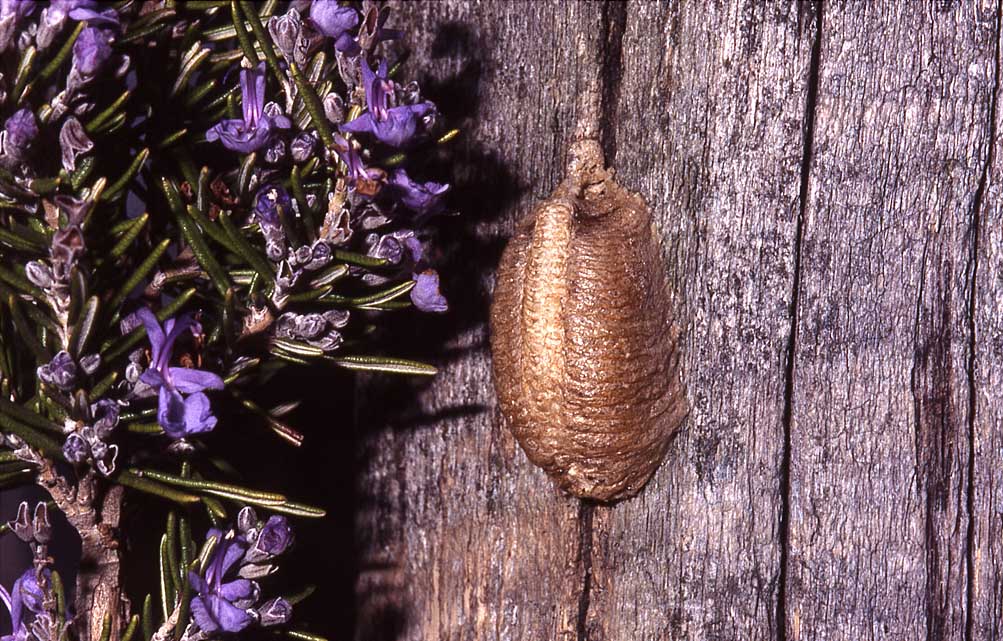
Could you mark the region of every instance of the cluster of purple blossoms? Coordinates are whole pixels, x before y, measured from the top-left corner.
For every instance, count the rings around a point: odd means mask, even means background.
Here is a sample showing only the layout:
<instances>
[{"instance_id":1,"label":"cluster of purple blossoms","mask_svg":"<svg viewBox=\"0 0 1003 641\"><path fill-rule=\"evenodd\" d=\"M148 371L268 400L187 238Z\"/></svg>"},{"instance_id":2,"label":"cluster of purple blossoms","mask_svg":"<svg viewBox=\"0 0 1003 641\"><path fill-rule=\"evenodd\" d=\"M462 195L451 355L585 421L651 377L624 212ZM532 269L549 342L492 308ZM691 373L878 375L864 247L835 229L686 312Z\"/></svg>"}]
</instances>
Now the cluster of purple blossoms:
<instances>
[{"instance_id":1,"label":"cluster of purple blossoms","mask_svg":"<svg viewBox=\"0 0 1003 641\"><path fill-rule=\"evenodd\" d=\"M293 530L284 516L273 515L264 523L260 522L252 508L244 507L239 514L236 528L224 531L215 528L208 530L207 539L215 539L215 545L202 573L189 572L189 581L197 594L191 601L191 611L194 625L204 633L239 632L253 625L270 626L287 623L292 614L292 605L281 597L262 602L260 586L255 580L273 573L276 569L274 560L288 550L293 541Z\"/></svg>"},{"instance_id":2,"label":"cluster of purple blossoms","mask_svg":"<svg viewBox=\"0 0 1003 641\"><path fill-rule=\"evenodd\" d=\"M119 449L117 445L107 443L107 439L111 436L119 422L120 412L117 401L109 399L102 399L90 406L89 422L68 422L68 429L71 430L64 443L63 450L64 455L69 462L78 463L90 462L103 476L110 476L115 470L115 465Z\"/></svg>"},{"instance_id":3,"label":"cluster of purple blossoms","mask_svg":"<svg viewBox=\"0 0 1003 641\"><path fill-rule=\"evenodd\" d=\"M384 27L389 12L366 6L361 17L358 10L333 0L313 0L307 23L302 20L295 8L269 21L269 31L288 62L305 60L310 40L305 34L311 29L333 40L340 61L352 68L365 96L365 109L357 118L341 124L330 149L344 164L353 203L379 198L406 212L412 228L420 225L444 210L444 199L450 187L445 183L415 181L402 166L389 172L366 163L364 150L351 136L360 136L395 149L407 149L426 139L438 116L434 103L421 98L416 86L401 87L390 78L387 60L380 58L374 68L366 58L379 42L400 37L401 33ZM273 162L283 155L287 132L293 125L275 102L265 103L266 77L264 62L256 68L240 70L243 118L222 120L207 130L206 140L243 154L265 149L265 162ZM318 251L326 258L332 246L348 242L352 232L346 218L344 234L319 240L309 247L289 247L277 210L288 216L300 214L285 189L275 184L264 184L255 197L254 214L265 240L266 253L272 262L280 264L275 300L280 306L303 270L295 268L293 257L306 252L312 255L302 261L308 270L319 268ZM420 244L409 260L388 259L392 264L410 269L415 285L410 294L413 305L425 312L447 312L448 304L439 290L439 274L421 259ZM297 163L307 159L316 147L317 136L310 131L296 135L289 145ZM344 104L335 93L324 98L325 109L334 102L339 104L336 122L340 122ZM392 240L405 233L414 236L412 229L399 229L383 236Z\"/></svg>"}]
</instances>

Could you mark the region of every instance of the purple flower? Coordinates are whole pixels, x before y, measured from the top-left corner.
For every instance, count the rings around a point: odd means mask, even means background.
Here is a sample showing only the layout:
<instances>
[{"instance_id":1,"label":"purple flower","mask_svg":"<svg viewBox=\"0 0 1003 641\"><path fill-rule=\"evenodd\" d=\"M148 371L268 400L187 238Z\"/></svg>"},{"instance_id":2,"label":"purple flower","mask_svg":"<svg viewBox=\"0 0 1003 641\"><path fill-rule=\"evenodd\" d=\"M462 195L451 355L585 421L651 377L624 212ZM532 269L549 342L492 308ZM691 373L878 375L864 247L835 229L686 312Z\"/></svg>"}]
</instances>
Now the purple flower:
<instances>
[{"instance_id":1,"label":"purple flower","mask_svg":"<svg viewBox=\"0 0 1003 641\"><path fill-rule=\"evenodd\" d=\"M77 382L77 366L73 358L65 350L57 353L50 362L37 368L37 377L45 384L54 386L63 391L71 391Z\"/></svg>"},{"instance_id":2,"label":"purple flower","mask_svg":"<svg viewBox=\"0 0 1003 641\"><path fill-rule=\"evenodd\" d=\"M4 151L13 156L20 158L24 157L29 146L39 132L33 112L27 108L22 108L7 119L4 125L5 138L4 143Z\"/></svg>"},{"instance_id":3,"label":"purple flower","mask_svg":"<svg viewBox=\"0 0 1003 641\"><path fill-rule=\"evenodd\" d=\"M284 598L278 597L265 602L257 611L261 626L267 626L278 625L286 623L290 620L292 613L292 605Z\"/></svg>"},{"instance_id":4,"label":"purple flower","mask_svg":"<svg viewBox=\"0 0 1003 641\"><path fill-rule=\"evenodd\" d=\"M5 51L10 45L14 38L18 22L34 9L35 3L33 0L0 0L0 52Z\"/></svg>"},{"instance_id":5,"label":"purple flower","mask_svg":"<svg viewBox=\"0 0 1003 641\"><path fill-rule=\"evenodd\" d=\"M372 243L366 255L386 260L392 264L399 264L406 256L410 256L412 262L416 264L422 260L423 248L421 241L415 237L414 231L409 229L402 229L380 236L374 233L367 237L367 242Z\"/></svg>"},{"instance_id":6,"label":"purple flower","mask_svg":"<svg viewBox=\"0 0 1003 641\"><path fill-rule=\"evenodd\" d=\"M352 35L349 31L359 24L359 14L354 8L340 5L337 0L314 0L310 9L310 18L319 31L326 36L334 39L336 49L350 55L357 55L359 47Z\"/></svg>"},{"instance_id":7,"label":"purple flower","mask_svg":"<svg viewBox=\"0 0 1003 641\"><path fill-rule=\"evenodd\" d=\"M43 612L44 593L38 583L35 568L29 568L15 582L10 593L0 584L0 600L9 613L12 624L12 634L0 636L0 641L24 641L29 638L28 625L35 616ZM26 614L31 615L30 619Z\"/></svg>"},{"instance_id":8,"label":"purple flower","mask_svg":"<svg viewBox=\"0 0 1003 641\"><path fill-rule=\"evenodd\" d=\"M95 27L86 27L79 35L73 46L73 66L85 77L93 76L110 57L112 53L108 38L102 30Z\"/></svg>"},{"instance_id":9,"label":"purple flower","mask_svg":"<svg viewBox=\"0 0 1003 641\"><path fill-rule=\"evenodd\" d=\"M190 368L169 366L174 343L181 335L195 324L194 320L188 315L175 319L168 319L162 328L150 309L142 308L136 312L146 329L152 348L151 366L141 375L141 380L159 391L158 421L168 436L178 439L192 434L211 431L218 421L212 413L208 397L202 392L206 389L223 389L223 380L217 375L207 371Z\"/></svg>"},{"instance_id":10,"label":"purple flower","mask_svg":"<svg viewBox=\"0 0 1003 641\"><path fill-rule=\"evenodd\" d=\"M418 183L412 180L403 168L398 168L390 177L389 182L402 205L416 213L421 217L432 215L441 211L443 196L449 189L450 185L433 182Z\"/></svg>"},{"instance_id":11,"label":"purple flower","mask_svg":"<svg viewBox=\"0 0 1003 641\"><path fill-rule=\"evenodd\" d=\"M60 15L68 15L71 19L91 23L119 25L119 18L117 12L111 7L98 12L99 5L96 0L53 0L50 11L55 11Z\"/></svg>"},{"instance_id":12,"label":"purple flower","mask_svg":"<svg viewBox=\"0 0 1003 641\"><path fill-rule=\"evenodd\" d=\"M286 518L280 515L272 515L263 527L252 549L260 556L265 559L281 555L293 542L293 531Z\"/></svg>"},{"instance_id":13,"label":"purple flower","mask_svg":"<svg viewBox=\"0 0 1003 641\"><path fill-rule=\"evenodd\" d=\"M280 224L278 209L281 208L283 213L291 212L292 205L290 197L285 189L277 185L266 185L257 192L256 199L255 213L259 223L276 226Z\"/></svg>"},{"instance_id":14,"label":"purple flower","mask_svg":"<svg viewBox=\"0 0 1003 641\"><path fill-rule=\"evenodd\" d=\"M379 188L379 184L385 176L383 170L376 168L368 168L364 165L360 154L346 139L336 133L334 137L335 141L334 147L339 156L348 168L348 185L355 187L357 191L363 195L375 195Z\"/></svg>"},{"instance_id":15,"label":"purple flower","mask_svg":"<svg viewBox=\"0 0 1003 641\"><path fill-rule=\"evenodd\" d=\"M35 8L36 4L35 0L0 0L0 20L9 16L14 16L15 20L22 18L30 13Z\"/></svg>"},{"instance_id":16,"label":"purple flower","mask_svg":"<svg viewBox=\"0 0 1003 641\"><path fill-rule=\"evenodd\" d=\"M393 83L387 77L387 65L385 60L381 61L375 73L363 58L360 63L368 110L357 118L341 126L341 130L354 133L371 133L380 141L390 146L399 148L410 142L424 126L426 117L435 113L435 105L427 100L418 104L392 106L395 101Z\"/></svg>"},{"instance_id":17,"label":"purple flower","mask_svg":"<svg viewBox=\"0 0 1003 641\"><path fill-rule=\"evenodd\" d=\"M258 150L270 143L276 129L287 129L292 126L290 120L282 114L267 114L264 103L265 85L265 63L261 63L255 70L242 69L240 73L241 85L243 118L222 120L207 131L206 140L211 142L219 139L226 148L242 153L247 153Z\"/></svg>"},{"instance_id":18,"label":"purple flower","mask_svg":"<svg viewBox=\"0 0 1003 641\"><path fill-rule=\"evenodd\" d=\"M62 448L63 453L67 460L73 463L81 463L85 461L90 454L90 448L86 441L79 434L73 433L68 436Z\"/></svg>"},{"instance_id":19,"label":"purple flower","mask_svg":"<svg viewBox=\"0 0 1003 641\"><path fill-rule=\"evenodd\" d=\"M416 284L409 294L413 303L420 311L441 313L448 311L448 304L445 298L439 291L439 277L436 271L431 269L427 269L412 276Z\"/></svg>"},{"instance_id":20,"label":"purple flower","mask_svg":"<svg viewBox=\"0 0 1003 641\"><path fill-rule=\"evenodd\" d=\"M256 582L241 578L224 582L224 578L244 555L247 549L247 543L243 537L230 535L224 537L218 529L209 530L209 536L215 536L218 542L207 564L204 577L189 571L189 581L198 593L191 601L191 611L196 624L202 630L208 633L219 632L239 632L255 622L254 616L247 610L257 602L260 591Z\"/></svg>"}]
</instances>

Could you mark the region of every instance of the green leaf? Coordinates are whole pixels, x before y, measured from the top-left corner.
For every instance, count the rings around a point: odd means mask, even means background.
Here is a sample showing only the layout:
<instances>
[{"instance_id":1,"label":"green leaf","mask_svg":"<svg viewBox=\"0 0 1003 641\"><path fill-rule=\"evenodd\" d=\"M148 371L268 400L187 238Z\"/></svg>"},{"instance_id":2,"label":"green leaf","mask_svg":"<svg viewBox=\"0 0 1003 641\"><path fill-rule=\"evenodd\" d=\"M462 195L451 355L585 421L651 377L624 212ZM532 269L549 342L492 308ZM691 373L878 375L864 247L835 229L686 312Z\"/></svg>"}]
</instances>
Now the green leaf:
<instances>
[{"instance_id":1,"label":"green leaf","mask_svg":"<svg viewBox=\"0 0 1003 641\"><path fill-rule=\"evenodd\" d=\"M19 63L14 82L14 88L10 95L16 98L16 102L20 105L23 93L26 86L31 75L37 55L37 49L33 44L24 51Z\"/></svg>"},{"instance_id":2,"label":"green leaf","mask_svg":"<svg viewBox=\"0 0 1003 641\"><path fill-rule=\"evenodd\" d=\"M173 182L168 177L162 177L160 183L161 188L168 201L185 240L192 250L198 263L207 273L212 282L221 295L225 296L230 286L228 277L210 250L203 235L197 228L193 220L189 217Z\"/></svg>"},{"instance_id":3,"label":"green leaf","mask_svg":"<svg viewBox=\"0 0 1003 641\"><path fill-rule=\"evenodd\" d=\"M317 131L325 147L329 147L334 144L334 140L330 125L326 119L322 103L313 87L303 75L294 61L287 61L290 73L303 99L305 107L310 114L312 124Z\"/></svg>"},{"instance_id":4,"label":"green leaf","mask_svg":"<svg viewBox=\"0 0 1003 641\"><path fill-rule=\"evenodd\" d=\"M134 422L124 426L127 432L139 434L149 434L160 435L164 433L162 426L156 422Z\"/></svg>"},{"instance_id":5,"label":"green leaf","mask_svg":"<svg viewBox=\"0 0 1003 641\"><path fill-rule=\"evenodd\" d=\"M299 630L287 630L286 633L289 637L297 641L328 641L326 637L319 635Z\"/></svg>"},{"instance_id":6,"label":"green leaf","mask_svg":"<svg viewBox=\"0 0 1003 641\"><path fill-rule=\"evenodd\" d=\"M189 215L206 234L220 245L233 254L240 255L238 248L229 235L222 229L220 224L211 221L194 205L187 205L187 211Z\"/></svg>"},{"instance_id":7,"label":"green leaf","mask_svg":"<svg viewBox=\"0 0 1003 641\"><path fill-rule=\"evenodd\" d=\"M295 447L301 446L304 440L304 435L279 420L269 412L265 410L249 399L243 398L237 395L240 399L243 406L261 418L271 430L275 434Z\"/></svg>"},{"instance_id":8,"label":"green leaf","mask_svg":"<svg viewBox=\"0 0 1003 641\"><path fill-rule=\"evenodd\" d=\"M33 352L39 364L46 363L51 360L52 354L42 342L35 332L35 327L29 323L22 313L18 299L14 295L9 295L6 300L10 313L10 318L22 340Z\"/></svg>"},{"instance_id":9,"label":"green leaf","mask_svg":"<svg viewBox=\"0 0 1003 641\"><path fill-rule=\"evenodd\" d=\"M91 296L84 305L82 310L71 330L69 341L69 352L74 356L78 358L84 354L89 340L93 333L95 322L98 316L100 305L99 300L97 296Z\"/></svg>"},{"instance_id":10,"label":"green leaf","mask_svg":"<svg viewBox=\"0 0 1003 641\"><path fill-rule=\"evenodd\" d=\"M271 341L273 346L295 356L307 358L312 357L316 358L324 355L324 350L305 343L286 339L275 338Z\"/></svg>"},{"instance_id":11,"label":"green leaf","mask_svg":"<svg viewBox=\"0 0 1003 641\"><path fill-rule=\"evenodd\" d=\"M254 504L269 506L282 504L286 502L286 497L280 494L261 491L230 484L211 481L205 481L185 478L151 469L130 468L129 472L143 478L150 478L159 482L191 490L237 501L255 502Z\"/></svg>"},{"instance_id":12,"label":"green leaf","mask_svg":"<svg viewBox=\"0 0 1003 641\"><path fill-rule=\"evenodd\" d=\"M178 77L172 87L169 95L173 97L177 95L183 87L186 87L188 82L192 75L197 69L211 54L211 50L202 46L201 42L195 42L183 55Z\"/></svg>"},{"instance_id":13,"label":"green leaf","mask_svg":"<svg viewBox=\"0 0 1003 641\"><path fill-rule=\"evenodd\" d=\"M109 641L111 633L111 612L106 612L102 620L102 626L100 636L100 641Z\"/></svg>"},{"instance_id":14,"label":"green leaf","mask_svg":"<svg viewBox=\"0 0 1003 641\"><path fill-rule=\"evenodd\" d=\"M243 20L236 0L231 0L230 5L231 17L234 30L244 55L253 67L259 63L259 59L247 31L247 26Z\"/></svg>"},{"instance_id":15,"label":"green leaf","mask_svg":"<svg viewBox=\"0 0 1003 641\"><path fill-rule=\"evenodd\" d=\"M274 282L274 276L271 265L266 258L251 245L230 218L230 213L224 211L219 214L219 221L224 231L231 241L236 250L234 253L244 259L263 279L270 284Z\"/></svg>"},{"instance_id":16,"label":"green leaf","mask_svg":"<svg viewBox=\"0 0 1003 641\"><path fill-rule=\"evenodd\" d=\"M0 412L8 415L22 423L31 427L59 434L63 433L62 426L26 407L0 396Z\"/></svg>"},{"instance_id":17,"label":"green leaf","mask_svg":"<svg viewBox=\"0 0 1003 641\"><path fill-rule=\"evenodd\" d=\"M167 536L165 533L161 539L159 549L159 578L160 600L162 608L162 620L166 621L170 616L174 604L175 598L170 576L172 574L168 559L167 542Z\"/></svg>"},{"instance_id":18,"label":"green leaf","mask_svg":"<svg viewBox=\"0 0 1003 641\"><path fill-rule=\"evenodd\" d=\"M271 71L280 83L285 79L278 58L272 45L271 35L265 28L261 19L254 8L254 3L242 1L240 5L244 13L247 17L252 31Z\"/></svg>"},{"instance_id":19,"label":"green leaf","mask_svg":"<svg viewBox=\"0 0 1003 641\"><path fill-rule=\"evenodd\" d=\"M43 291L31 283L24 277L19 274L0 265L0 281L7 283L7 284L39 301L43 301L46 299Z\"/></svg>"},{"instance_id":20,"label":"green leaf","mask_svg":"<svg viewBox=\"0 0 1003 641\"><path fill-rule=\"evenodd\" d=\"M188 128L181 128L167 135L156 144L156 148L162 150L170 147L181 140L188 132Z\"/></svg>"},{"instance_id":21,"label":"green leaf","mask_svg":"<svg viewBox=\"0 0 1003 641\"><path fill-rule=\"evenodd\" d=\"M376 258L365 255L337 249L333 249L333 259L351 265L369 268L377 268L389 266L391 264L385 259Z\"/></svg>"},{"instance_id":22,"label":"green leaf","mask_svg":"<svg viewBox=\"0 0 1003 641\"><path fill-rule=\"evenodd\" d=\"M328 294L319 301L342 305L356 307L366 307L383 304L399 297L411 291L417 283L413 280L409 280L402 283L399 283L369 295L358 297L348 297L332 294Z\"/></svg>"},{"instance_id":23,"label":"green leaf","mask_svg":"<svg viewBox=\"0 0 1003 641\"><path fill-rule=\"evenodd\" d=\"M322 518L326 516L326 510L313 506L291 502L287 502L277 506L268 506L268 509L275 512L310 518Z\"/></svg>"},{"instance_id":24,"label":"green leaf","mask_svg":"<svg viewBox=\"0 0 1003 641\"><path fill-rule=\"evenodd\" d=\"M332 286L328 285L293 294L288 296L288 302L293 303L302 303L317 300L329 295L333 290Z\"/></svg>"},{"instance_id":25,"label":"green leaf","mask_svg":"<svg viewBox=\"0 0 1003 641\"><path fill-rule=\"evenodd\" d=\"M108 309L113 312L117 310L125 300L130 293L152 272L163 255L171 243L171 239L166 238L154 247L150 254L139 264L126 280L108 304Z\"/></svg>"},{"instance_id":26,"label":"green leaf","mask_svg":"<svg viewBox=\"0 0 1003 641\"><path fill-rule=\"evenodd\" d=\"M103 125L109 122L116 113L124 104L129 98L131 94L131 90L126 90L113 102L106 108L96 115L83 126L88 134L93 134Z\"/></svg>"},{"instance_id":27,"label":"green leaf","mask_svg":"<svg viewBox=\"0 0 1003 641\"><path fill-rule=\"evenodd\" d=\"M145 163L148 157L150 152L149 148L143 148L137 155L124 173L101 194L100 201L107 201L111 200L124 190L135 177Z\"/></svg>"},{"instance_id":28,"label":"green leaf","mask_svg":"<svg viewBox=\"0 0 1003 641\"><path fill-rule=\"evenodd\" d=\"M70 174L69 179L71 187L74 191L78 191L90 175L93 170L96 163L96 159L93 155L76 159L76 169Z\"/></svg>"},{"instance_id":29,"label":"green leaf","mask_svg":"<svg viewBox=\"0 0 1003 641\"><path fill-rule=\"evenodd\" d=\"M201 83L190 89L185 99L185 106L192 109L211 92L218 87L219 82L215 77L205 82Z\"/></svg>"},{"instance_id":30,"label":"green leaf","mask_svg":"<svg viewBox=\"0 0 1003 641\"><path fill-rule=\"evenodd\" d=\"M132 641L133 638L139 626L140 620L139 615L133 614L121 638L121 641Z\"/></svg>"},{"instance_id":31,"label":"green leaf","mask_svg":"<svg viewBox=\"0 0 1003 641\"><path fill-rule=\"evenodd\" d=\"M352 356L332 357L325 358L339 367L353 370L364 371L376 371L395 374L420 375L428 376L435 375L438 370L434 366L419 362L402 359L376 356Z\"/></svg>"},{"instance_id":32,"label":"green leaf","mask_svg":"<svg viewBox=\"0 0 1003 641\"><path fill-rule=\"evenodd\" d=\"M296 593L284 597L289 604L294 606L311 596L316 590L316 585L306 585L303 589Z\"/></svg>"},{"instance_id":33,"label":"green leaf","mask_svg":"<svg viewBox=\"0 0 1003 641\"><path fill-rule=\"evenodd\" d=\"M66 606L64 585L61 576L58 571L52 569L50 576L52 591L56 598L56 612L59 617L65 618Z\"/></svg>"},{"instance_id":34,"label":"green leaf","mask_svg":"<svg viewBox=\"0 0 1003 641\"><path fill-rule=\"evenodd\" d=\"M43 81L48 80L62 65L67 60L78 37L87 24L86 21L80 21L54 57L44 66L39 74L39 79Z\"/></svg>"},{"instance_id":35,"label":"green leaf","mask_svg":"<svg viewBox=\"0 0 1003 641\"><path fill-rule=\"evenodd\" d=\"M177 523L177 514L175 510L170 510L168 513L165 532L167 547L167 555L168 565L170 572L169 574L175 594L179 593L181 589L182 573L179 556L178 528Z\"/></svg>"},{"instance_id":36,"label":"green leaf","mask_svg":"<svg viewBox=\"0 0 1003 641\"><path fill-rule=\"evenodd\" d=\"M336 264L319 272L309 283L310 288L319 288L328 286L348 274L349 270L348 266L344 264Z\"/></svg>"},{"instance_id":37,"label":"green leaf","mask_svg":"<svg viewBox=\"0 0 1003 641\"><path fill-rule=\"evenodd\" d=\"M61 445L50 437L37 431L33 428L18 421L5 413L0 412L0 427L4 432L12 434L20 438L26 443L48 456L61 460L65 460L62 451Z\"/></svg>"},{"instance_id":38,"label":"green leaf","mask_svg":"<svg viewBox=\"0 0 1003 641\"><path fill-rule=\"evenodd\" d=\"M200 501L200 497L192 494L175 489L147 479L135 474L129 470L124 470L114 478L118 483L122 485L145 493L163 498L181 504L195 503Z\"/></svg>"},{"instance_id":39,"label":"green leaf","mask_svg":"<svg viewBox=\"0 0 1003 641\"><path fill-rule=\"evenodd\" d=\"M246 198L248 191L251 179L253 175L257 156L255 152L251 152L245 156L242 162L237 176L236 185L237 195L241 198Z\"/></svg>"},{"instance_id":40,"label":"green leaf","mask_svg":"<svg viewBox=\"0 0 1003 641\"><path fill-rule=\"evenodd\" d=\"M144 212L142 215L131 221L131 225L126 232L119 239L109 252L109 255L113 258L118 258L124 255L141 232L151 217L148 212Z\"/></svg>"},{"instance_id":41,"label":"green leaf","mask_svg":"<svg viewBox=\"0 0 1003 641\"><path fill-rule=\"evenodd\" d=\"M180 599L178 606L179 617L174 630L174 637L180 639L190 623L190 605L193 594L193 589L191 583L185 575L182 580L182 585ZM195 567L194 562L189 566L185 566L185 569L194 571Z\"/></svg>"},{"instance_id":42,"label":"green leaf","mask_svg":"<svg viewBox=\"0 0 1003 641\"><path fill-rule=\"evenodd\" d=\"M292 190L301 215L303 216L304 222L310 242L316 240L316 223L311 209L308 205L306 194L302 184L300 170L299 166L294 166L291 172L290 179Z\"/></svg>"},{"instance_id":43,"label":"green leaf","mask_svg":"<svg viewBox=\"0 0 1003 641\"><path fill-rule=\"evenodd\" d=\"M454 128L444 134L436 140L436 144L442 145L447 143L455 138L460 133L460 129L456 129Z\"/></svg>"},{"instance_id":44,"label":"green leaf","mask_svg":"<svg viewBox=\"0 0 1003 641\"><path fill-rule=\"evenodd\" d=\"M152 595L148 594L144 601L142 611L142 624L144 641L150 641L154 635L155 629L155 623L153 619L153 600Z\"/></svg>"},{"instance_id":45,"label":"green leaf","mask_svg":"<svg viewBox=\"0 0 1003 641\"><path fill-rule=\"evenodd\" d=\"M44 244L37 244L34 237L30 238L12 233L6 229L0 227L0 242L10 247L15 250L38 254L44 252L46 248Z\"/></svg>"}]
</instances>

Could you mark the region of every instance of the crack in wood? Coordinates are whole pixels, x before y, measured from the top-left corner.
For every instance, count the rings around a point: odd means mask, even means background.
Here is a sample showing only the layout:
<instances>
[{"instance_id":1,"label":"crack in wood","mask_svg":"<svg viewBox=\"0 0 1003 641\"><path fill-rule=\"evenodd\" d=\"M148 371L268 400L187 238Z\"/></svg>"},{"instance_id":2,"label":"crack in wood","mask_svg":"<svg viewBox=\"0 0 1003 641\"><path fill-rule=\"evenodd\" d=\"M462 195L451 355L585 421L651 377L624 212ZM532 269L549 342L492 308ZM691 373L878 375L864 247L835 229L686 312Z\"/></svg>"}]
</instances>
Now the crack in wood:
<instances>
[{"instance_id":1,"label":"crack in wood","mask_svg":"<svg viewBox=\"0 0 1003 641\"><path fill-rule=\"evenodd\" d=\"M781 509L779 527L780 549L779 568L777 584L776 631L778 641L787 641L788 612L787 607L787 589L790 539L792 431L795 364L798 326L798 309L801 290L801 260L805 212L807 205L809 182L813 154L816 107L819 86L823 9L821 2L813 2L808 8L814 23L804 118L804 141L800 166L799 199L795 235L793 281L790 311L790 330L787 342L784 384L783 435L783 451L780 474Z\"/></svg>"},{"instance_id":2,"label":"crack in wood","mask_svg":"<svg viewBox=\"0 0 1003 641\"><path fill-rule=\"evenodd\" d=\"M582 575L582 589L579 596L576 637L578 641L587 641L588 637L587 618L591 594L592 572L593 522L595 504L586 500L581 500L579 508L579 538L578 565L581 569Z\"/></svg>"},{"instance_id":3,"label":"crack in wood","mask_svg":"<svg viewBox=\"0 0 1003 641\"><path fill-rule=\"evenodd\" d=\"M609 167L615 166L617 150L617 141L616 136L618 112L617 108L619 101L623 75L623 42L627 18L627 2L604 3L601 15L602 43L603 48L600 58L600 79L601 83L600 125L601 143L606 163Z\"/></svg>"}]
</instances>

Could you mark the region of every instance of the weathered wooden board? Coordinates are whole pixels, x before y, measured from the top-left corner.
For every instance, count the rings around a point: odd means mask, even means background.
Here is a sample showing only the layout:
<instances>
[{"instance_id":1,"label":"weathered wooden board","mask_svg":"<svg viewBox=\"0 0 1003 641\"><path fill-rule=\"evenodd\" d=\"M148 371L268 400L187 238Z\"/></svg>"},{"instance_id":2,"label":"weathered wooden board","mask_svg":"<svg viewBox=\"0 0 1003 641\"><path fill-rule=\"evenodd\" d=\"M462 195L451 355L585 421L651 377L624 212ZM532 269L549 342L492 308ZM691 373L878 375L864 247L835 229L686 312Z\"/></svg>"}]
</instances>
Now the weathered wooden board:
<instances>
[{"instance_id":1,"label":"weathered wooden board","mask_svg":"<svg viewBox=\"0 0 1003 641\"><path fill-rule=\"evenodd\" d=\"M655 478L637 500L595 510L587 639L775 639L779 568L786 357L791 326L789 303L793 286L803 127L814 29L811 20L794 2L768 7L760 3L627 3L623 23L621 68L606 68L607 78L620 77L616 106L609 111L617 134L615 163L622 183L645 196L658 217L685 327L683 370L691 405L690 421Z\"/></svg>"},{"instance_id":2,"label":"weathered wooden board","mask_svg":"<svg viewBox=\"0 0 1003 641\"><path fill-rule=\"evenodd\" d=\"M409 68L429 73L424 85L465 133L454 157L460 217L446 222L442 242L451 316L417 324L410 343L439 356L443 371L434 382L406 390L385 381L367 384L358 421L363 442L356 535L360 558L357 639L1003 639L1003 410L1003 173L994 161L1001 11L998 0L949 3L627 2L447 2L393 4L414 53ZM486 328L487 300L498 255L518 213L549 192L560 177L578 96L600 65L605 81L606 147L624 185L642 194L656 212L685 334L685 366L691 414L662 468L640 498L611 507L590 506L559 496L501 426L490 381Z\"/></svg>"},{"instance_id":3,"label":"weathered wooden board","mask_svg":"<svg viewBox=\"0 0 1003 641\"><path fill-rule=\"evenodd\" d=\"M358 483L365 508L359 515L358 539L362 545L357 639L576 639L583 572L579 559L579 502L557 494L549 480L528 462L499 422L491 383L485 321L491 272L518 213L549 192L560 178L564 150L574 125L575 97L583 87L582 67L595 67L601 16L600 4L529 4L455 2L394 5L397 24L404 24L416 63L408 66L432 74L425 86L452 96L440 101L447 116L460 117L466 143L458 153L457 201L462 216L443 222L452 243L443 285L453 307L451 315L433 322L459 327L443 347L452 355L441 374L419 397L425 416L453 416L439 421L423 418L424 427L407 427L377 389L370 388L362 426L386 428L366 443L366 467Z\"/></svg>"},{"instance_id":4,"label":"weathered wooden board","mask_svg":"<svg viewBox=\"0 0 1003 641\"><path fill-rule=\"evenodd\" d=\"M999 108L1000 60L1001 51L1000 30L1001 11L998 5L993 14L992 5L981 14L980 21L984 28L994 28L998 36L986 47L994 52L990 64L973 70L981 84L991 87L991 128L988 143L975 152L983 172L980 185L972 200L973 225L978 225L975 238L976 262L972 267L975 286L974 312L972 316L975 342L972 367L974 385L972 438L973 444L973 467L970 503L972 528L970 556L972 571L970 581L972 638L1003 640L1003 168L1000 164L1003 151L999 137L1003 127L1003 115Z\"/></svg>"},{"instance_id":5,"label":"weathered wooden board","mask_svg":"<svg viewBox=\"0 0 1003 641\"><path fill-rule=\"evenodd\" d=\"M807 200L803 220L791 433L790 521L787 602L789 639L967 638L970 452L969 363L972 336L969 303L973 283L974 201L986 163L997 32L996 8L967 3L950 5L845 3L825 6Z\"/></svg>"}]
</instances>

